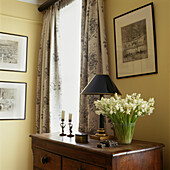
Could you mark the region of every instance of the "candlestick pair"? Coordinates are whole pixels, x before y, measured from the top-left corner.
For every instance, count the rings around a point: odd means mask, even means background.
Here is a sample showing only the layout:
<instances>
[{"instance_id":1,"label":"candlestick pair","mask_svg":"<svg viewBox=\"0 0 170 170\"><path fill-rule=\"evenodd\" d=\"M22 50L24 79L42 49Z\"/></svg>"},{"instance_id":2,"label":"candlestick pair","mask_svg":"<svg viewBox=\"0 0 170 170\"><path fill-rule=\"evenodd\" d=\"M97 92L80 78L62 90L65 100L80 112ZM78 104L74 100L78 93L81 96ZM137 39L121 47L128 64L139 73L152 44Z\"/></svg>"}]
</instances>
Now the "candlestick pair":
<instances>
[{"instance_id":1,"label":"candlestick pair","mask_svg":"<svg viewBox=\"0 0 170 170\"><path fill-rule=\"evenodd\" d=\"M72 133L73 124L70 122L73 120L69 119L69 124L68 122L69 128L69 135L67 135L69 137L73 137L74 135ZM62 134L61 132L60 136L66 136L66 135L64 132L64 129L66 125L64 122L64 119L61 119L62 123L61 121L60 125L62 129Z\"/></svg>"}]
</instances>

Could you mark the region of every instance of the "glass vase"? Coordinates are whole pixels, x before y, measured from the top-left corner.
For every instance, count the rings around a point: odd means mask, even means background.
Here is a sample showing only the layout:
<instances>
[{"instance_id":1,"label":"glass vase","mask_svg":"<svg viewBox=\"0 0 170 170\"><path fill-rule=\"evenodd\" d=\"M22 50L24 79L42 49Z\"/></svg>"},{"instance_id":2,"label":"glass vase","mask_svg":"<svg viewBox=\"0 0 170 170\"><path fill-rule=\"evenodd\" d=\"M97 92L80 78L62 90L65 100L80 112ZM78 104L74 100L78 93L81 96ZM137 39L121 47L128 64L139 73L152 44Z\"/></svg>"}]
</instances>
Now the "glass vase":
<instances>
[{"instance_id":1,"label":"glass vase","mask_svg":"<svg viewBox=\"0 0 170 170\"><path fill-rule=\"evenodd\" d=\"M115 134L119 144L130 144L132 140L135 126L135 123L125 124L120 124L114 123L114 128Z\"/></svg>"}]
</instances>

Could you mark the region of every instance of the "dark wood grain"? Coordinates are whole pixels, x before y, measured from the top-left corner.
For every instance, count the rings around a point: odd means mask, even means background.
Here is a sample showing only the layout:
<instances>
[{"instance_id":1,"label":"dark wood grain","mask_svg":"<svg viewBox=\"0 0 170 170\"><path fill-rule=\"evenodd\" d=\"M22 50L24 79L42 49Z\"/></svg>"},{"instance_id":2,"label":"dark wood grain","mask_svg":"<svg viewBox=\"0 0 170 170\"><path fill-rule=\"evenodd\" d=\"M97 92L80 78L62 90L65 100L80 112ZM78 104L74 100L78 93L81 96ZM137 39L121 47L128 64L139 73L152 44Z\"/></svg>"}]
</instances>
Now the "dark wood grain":
<instances>
[{"instance_id":1,"label":"dark wood grain","mask_svg":"<svg viewBox=\"0 0 170 170\"><path fill-rule=\"evenodd\" d=\"M88 170L105 170L105 168L103 168L96 166L88 164L83 163L79 161L74 160L66 158L63 158L62 163L62 169L65 170L81 170L79 169Z\"/></svg>"},{"instance_id":2,"label":"dark wood grain","mask_svg":"<svg viewBox=\"0 0 170 170\"><path fill-rule=\"evenodd\" d=\"M140 152L128 155L120 156L113 159L113 169L116 170L150 170L161 170L163 168L162 165L162 153L161 149L155 149L157 150L153 150L142 152Z\"/></svg>"},{"instance_id":3,"label":"dark wood grain","mask_svg":"<svg viewBox=\"0 0 170 170\"><path fill-rule=\"evenodd\" d=\"M57 154L52 154L43 150L39 149L36 149L35 147L34 152L34 166L37 168L47 170L59 170L61 167L61 156L55 155ZM44 162L41 160L46 159L47 161L48 162Z\"/></svg>"},{"instance_id":4,"label":"dark wood grain","mask_svg":"<svg viewBox=\"0 0 170 170\"><path fill-rule=\"evenodd\" d=\"M56 133L52 134L47 134L35 135L31 135L32 141L32 145L34 157L38 157L35 153L37 149L42 150L48 153L55 155L60 156L62 161L61 166L63 168L67 167L67 164L72 164L75 160L77 165L72 165L73 167L78 165L78 169L84 167L83 170L86 169L84 165L88 165L90 169L91 166L99 169L104 168L108 170L125 170L123 169L130 170L143 170L162 170L162 149L164 146L163 144L143 141L139 141L135 140L129 145L118 145L117 147L103 148L97 148L97 144L99 141L93 139L89 139L89 142L86 144L75 143L75 138L69 138L65 136L63 138ZM69 166L71 170L71 166Z\"/></svg>"}]
</instances>

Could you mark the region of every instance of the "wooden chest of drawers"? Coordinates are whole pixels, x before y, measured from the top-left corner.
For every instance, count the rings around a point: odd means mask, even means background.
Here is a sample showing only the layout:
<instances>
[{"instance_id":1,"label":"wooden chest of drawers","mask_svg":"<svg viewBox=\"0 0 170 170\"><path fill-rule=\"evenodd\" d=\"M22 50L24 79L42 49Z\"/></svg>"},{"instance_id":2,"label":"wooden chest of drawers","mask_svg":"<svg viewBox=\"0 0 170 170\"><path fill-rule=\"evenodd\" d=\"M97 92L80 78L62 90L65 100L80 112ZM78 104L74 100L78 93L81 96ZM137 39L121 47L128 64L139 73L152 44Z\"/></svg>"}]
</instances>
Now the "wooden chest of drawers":
<instances>
[{"instance_id":1,"label":"wooden chest of drawers","mask_svg":"<svg viewBox=\"0 0 170 170\"><path fill-rule=\"evenodd\" d=\"M116 147L104 148L97 148L97 143L100 141L89 139L89 143L85 144L79 144L75 142L75 138L61 137L56 133L52 134L45 134L30 135L32 138L33 159L34 163L34 170L162 170L162 152L163 144L149 142L139 141L133 141L131 145L120 145Z\"/></svg>"}]
</instances>

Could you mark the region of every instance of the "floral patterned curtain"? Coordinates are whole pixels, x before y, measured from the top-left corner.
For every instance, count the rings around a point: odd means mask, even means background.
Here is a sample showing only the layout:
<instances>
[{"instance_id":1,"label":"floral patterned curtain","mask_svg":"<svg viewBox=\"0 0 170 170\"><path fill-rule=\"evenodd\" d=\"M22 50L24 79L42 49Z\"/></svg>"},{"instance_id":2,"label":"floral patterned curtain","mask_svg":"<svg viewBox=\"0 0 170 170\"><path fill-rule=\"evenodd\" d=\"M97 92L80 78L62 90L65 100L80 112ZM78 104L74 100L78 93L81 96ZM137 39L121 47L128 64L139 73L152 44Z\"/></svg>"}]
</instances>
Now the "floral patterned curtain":
<instances>
[{"instance_id":1,"label":"floral patterned curtain","mask_svg":"<svg viewBox=\"0 0 170 170\"><path fill-rule=\"evenodd\" d=\"M50 132L52 128L55 128L52 126L55 126L53 122L58 119L59 121L60 99L61 94L60 91L61 91L60 84L61 84L60 73L59 60L57 46L58 35L57 34L57 20L59 12L57 7L58 6L54 5L45 11L43 19L43 25L40 45L39 56L38 68L37 87L37 93L36 114L36 132L39 133L43 133Z\"/></svg>"},{"instance_id":2,"label":"floral patterned curtain","mask_svg":"<svg viewBox=\"0 0 170 170\"><path fill-rule=\"evenodd\" d=\"M99 74L108 74L108 61L107 48L105 32L104 21L104 15L103 11L104 7L104 3L103 0L82 0L82 10L81 41L81 72L80 79L81 83L80 86L80 90L81 92L84 88L93 77L94 75ZM94 114L96 109L94 105L94 100L96 100L100 97L96 95L90 95L86 96L82 95L80 97L80 106L79 127L79 131L94 134L98 128L98 115Z\"/></svg>"}]
</instances>

